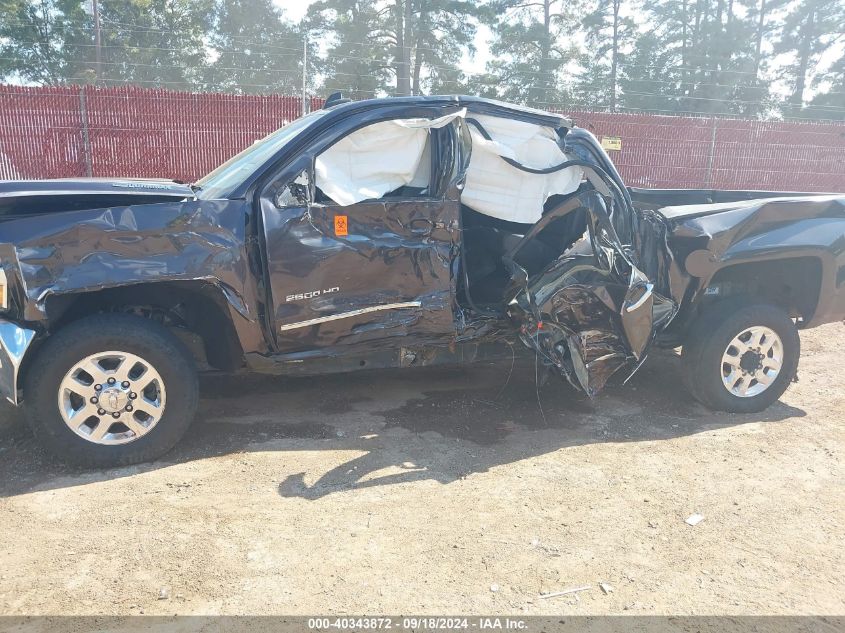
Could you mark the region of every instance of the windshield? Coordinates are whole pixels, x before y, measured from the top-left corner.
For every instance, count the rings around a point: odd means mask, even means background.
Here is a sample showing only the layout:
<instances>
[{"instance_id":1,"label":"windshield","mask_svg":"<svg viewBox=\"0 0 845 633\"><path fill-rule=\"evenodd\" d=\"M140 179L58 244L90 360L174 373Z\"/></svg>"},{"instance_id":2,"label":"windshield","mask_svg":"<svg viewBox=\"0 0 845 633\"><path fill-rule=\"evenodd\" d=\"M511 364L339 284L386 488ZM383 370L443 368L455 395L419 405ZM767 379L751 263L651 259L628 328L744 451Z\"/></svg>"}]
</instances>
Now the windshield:
<instances>
[{"instance_id":1,"label":"windshield","mask_svg":"<svg viewBox=\"0 0 845 633\"><path fill-rule=\"evenodd\" d=\"M325 114L328 110L321 110L309 114L293 121L253 144L224 163L195 183L198 190L198 197L206 199L217 199L224 198L252 175L282 148L302 131Z\"/></svg>"}]
</instances>

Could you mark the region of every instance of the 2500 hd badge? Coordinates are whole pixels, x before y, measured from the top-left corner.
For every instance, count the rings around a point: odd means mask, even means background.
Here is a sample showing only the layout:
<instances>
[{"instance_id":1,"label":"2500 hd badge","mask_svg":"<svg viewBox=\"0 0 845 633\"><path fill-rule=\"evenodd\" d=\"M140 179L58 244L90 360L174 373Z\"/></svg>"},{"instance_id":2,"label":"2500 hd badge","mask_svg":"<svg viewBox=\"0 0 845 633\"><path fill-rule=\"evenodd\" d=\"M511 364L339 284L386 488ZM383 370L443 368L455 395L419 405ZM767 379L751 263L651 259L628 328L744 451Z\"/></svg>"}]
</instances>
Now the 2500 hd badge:
<instances>
[{"instance_id":1,"label":"2500 hd badge","mask_svg":"<svg viewBox=\"0 0 845 633\"><path fill-rule=\"evenodd\" d=\"M319 296L337 292L340 290L339 286L322 290L314 290L309 292L286 295L286 302L297 301L315 298Z\"/></svg>"}]
</instances>

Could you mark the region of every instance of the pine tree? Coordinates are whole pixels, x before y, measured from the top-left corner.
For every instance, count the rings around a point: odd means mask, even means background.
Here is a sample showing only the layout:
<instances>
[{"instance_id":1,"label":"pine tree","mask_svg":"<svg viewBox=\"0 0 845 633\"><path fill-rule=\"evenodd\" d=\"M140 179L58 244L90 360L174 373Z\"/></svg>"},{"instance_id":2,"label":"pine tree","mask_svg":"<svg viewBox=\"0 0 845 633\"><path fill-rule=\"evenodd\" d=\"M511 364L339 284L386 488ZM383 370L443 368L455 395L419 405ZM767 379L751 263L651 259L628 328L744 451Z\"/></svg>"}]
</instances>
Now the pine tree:
<instances>
[{"instance_id":1,"label":"pine tree","mask_svg":"<svg viewBox=\"0 0 845 633\"><path fill-rule=\"evenodd\" d=\"M607 108L615 112L620 102L619 87L624 57L623 49L632 44L636 29L632 20L621 15L623 0L595 0L590 10L581 21L581 28L585 35L586 52L580 60L584 69L579 75L575 87L575 97L580 102L598 108Z\"/></svg>"},{"instance_id":2,"label":"pine tree","mask_svg":"<svg viewBox=\"0 0 845 633\"><path fill-rule=\"evenodd\" d=\"M465 85L466 79L460 65L464 51L471 52L476 28L472 19L484 11L483 5L463 0L393 0L389 2L378 2L374 0L321 0L308 7L307 29L331 42L320 69L326 76L325 91L342 89L356 99L384 92L399 95L457 91Z\"/></svg>"},{"instance_id":3,"label":"pine tree","mask_svg":"<svg viewBox=\"0 0 845 633\"><path fill-rule=\"evenodd\" d=\"M208 62L205 41L211 31L214 9L213 0L100 0L100 16L102 28L103 58L102 82L106 84L130 82L146 87L156 86L174 89L201 89Z\"/></svg>"},{"instance_id":4,"label":"pine tree","mask_svg":"<svg viewBox=\"0 0 845 633\"><path fill-rule=\"evenodd\" d=\"M301 89L303 42L302 35L292 23L286 20L280 10L276 8L270 0L218 0L215 9L213 29L209 38L209 43L217 57L208 67L205 84L210 89L231 92L253 93L270 92L296 95ZM316 47L312 47L312 54L316 52Z\"/></svg>"},{"instance_id":5,"label":"pine tree","mask_svg":"<svg viewBox=\"0 0 845 633\"><path fill-rule=\"evenodd\" d=\"M632 60L623 65L630 79L638 83L635 102L649 110L669 112L688 112L708 114L741 114L753 103L761 100L766 92L759 83L756 98L743 92L755 75L755 22L749 17L753 12L742 1L751 2L759 0L645 0L643 14L650 27L639 37L635 47L636 64Z\"/></svg>"},{"instance_id":6,"label":"pine tree","mask_svg":"<svg viewBox=\"0 0 845 633\"><path fill-rule=\"evenodd\" d=\"M778 12L788 0L752 0L748 7L749 13L748 19L753 38L754 46L748 66L748 74L742 78L742 85L740 89L741 98L745 103L742 112L743 116L752 117L762 116L775 105L770 91L771 87L771 82L767 77L769 65L763 46L770 38L773 31L778 28L776 16Z\"/></svg>"},{"instance_id":7,"label":"pine tree","mask_svg":"<svg viewBox=\"0 0 845 633\"><path fill-rule=\"evenodd\" d=\"M371 98L388 89L392 73L392 33L386 26L385 11L380 10L375 0L321 0L309 6L304 26L312 40L327 42L327 49L324 56L314 60L315 69L324 76L323 89L327 94L339 90L346 96L355 99Z\"/></svg>"},{"instance_id":8,"label":"pine tree","mask_svg":"<svg viewBox=\"0 0 845 633\"><path fill-rule=\"evenodd\" d=\"M412 94L460 92L466 85L466 77L460 66L464 52L474 54L475 19L487 16L487 7L478 3L461 0L414 0L413 5L410 49L411 65L411 90Z\"/></svg>"},{"instance_id":9,"label":"pine tree","mask_svg":"<svg viewBox=\"0 0 845 633\"><path fill-rule=\"evenodd\" d=\"M566 65L578 58L578 48L573 33L577 32L581 3L562 0L542 0L535 2L516 0L499 0L491 5L497 18L493 26L495 37L490 49L497 59L488 65L488 73L497 83L497 95L505 99L545 108L567 105L572 101L568 82L569 78L564 71Z\"/></svg>"},{"instance_id":10,"label":"pine tree","mask_svg":"<svg viewBox=\"0 0 845 633\"><path fill-rule=\"evenodd\" d=\"M815 78L813 83L818 92L812 99L804 112L805 116L818 119L839 120L845 120L845 53L833 63L827 72L821 73Z\"/></svg>"},{"instance_id":11,"label":"pine tree","mask_svg":"<svg viewBox=\"0 0 845 633\"><path fill-rule=\"evenodd\" d=\"M0 0L0 78L44 85L53 85L72 82L83 83L94 80L92 19L78 0Z\"/></svg>"},{"instance_id":12,"label":"pine tree","mask_svg":"<svg viewBox=\"0 0 845 633\"><path fill-rule=\"evenodd\" d=\"M677 50L666 47L664 39L653 32L648 32L639 36L631 53L625 57L620 83L625 108L636 111L649 111L662 114L682 110L681 99L684 88L684 74L677 64L678 60Z\"/></svg>"},{"instance_id":13,"label":"pine tree","mask_svg":"<svg viewBox=\"0 0 845 633\"><path fill-rule=\"evenodd\" d=\"M807 97L807 91L817 64L823 53L836 43L845 39L843 28L845 21L845 7L840 0L801 0L791 6L783 22L779 38L774 46L774 54L790 54L794 60L783 69L782 77L790 83L791 91L785 109L789 116L804 116L802 110Z\"/></svg>"}]
</instances>

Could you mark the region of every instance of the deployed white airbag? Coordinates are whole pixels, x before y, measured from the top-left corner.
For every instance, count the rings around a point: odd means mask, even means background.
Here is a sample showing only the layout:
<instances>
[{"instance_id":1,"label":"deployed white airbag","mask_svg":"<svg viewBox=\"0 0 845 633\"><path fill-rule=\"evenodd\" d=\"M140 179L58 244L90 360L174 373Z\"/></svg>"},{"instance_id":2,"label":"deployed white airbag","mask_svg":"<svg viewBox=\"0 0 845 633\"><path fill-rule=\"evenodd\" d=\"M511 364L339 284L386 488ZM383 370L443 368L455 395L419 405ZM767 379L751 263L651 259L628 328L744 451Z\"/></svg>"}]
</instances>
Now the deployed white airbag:
<instances>
[{"instance_id":1,"label":"deployed white airbag","mask_svg":"<svg viewBox=\"0 0 845 633\"><path fill-rule=\"evenodd\" d=\"M363 200L380 198L385 194L406 185L426 186L429 180L430 168L428 145L430 128L443 127L456 118L466 116L463 110L437 119L418 118L390 120L369 125L346 136L319 155L315 162L315 184L326 195L340 205L350 205Z\"/></svg>"},{"instance_id":2,"label":"deployed white airbag","mask_svg":"<svg viewBox=\"0 0 845 633\"><path fill-rule=\"evenodd\" d=\"M533 224L541 218L545 201L553 194L567 194L577 190L582 178L582 170L575 166L548 174L533 174L518 169L505 162L500 156L506 156L529 168L542 169L562 163L567 159L557 143L557 135L554 129L520 121L484 115L474 116L492 138L487 141L473 125L469 124L472 140L472 153L462 197L463 204L476 211L503 220Z\"/></svg>"},{"instance_id":3,"label":"deployed white airbag","mask_svg":"<svg viewBox=\"0 0 845 633\"><path fill-rule=\"evenodd\" d=\"M472 140L471 158L461 199L470 209L503 220L532 224L541 218L545 202L551 195L571 193L577 189L582 179L582 169L571 167L548 174L535 174L518 169L503 160L502 155L530 168L543 169L565 162L567 158L560 148L556 131L550 127L486 115L474 115L491 137L488 141L474 125L468 124ZM430 178L429 129L445 126L457 118L466 117L466 110L434 119L415 118L383 121L362 128L341 139L317 157L315 167L316 186L333 201L344 206L369 199L376 199L403 186L426 187Z\"/></svg>"}]
</instances>

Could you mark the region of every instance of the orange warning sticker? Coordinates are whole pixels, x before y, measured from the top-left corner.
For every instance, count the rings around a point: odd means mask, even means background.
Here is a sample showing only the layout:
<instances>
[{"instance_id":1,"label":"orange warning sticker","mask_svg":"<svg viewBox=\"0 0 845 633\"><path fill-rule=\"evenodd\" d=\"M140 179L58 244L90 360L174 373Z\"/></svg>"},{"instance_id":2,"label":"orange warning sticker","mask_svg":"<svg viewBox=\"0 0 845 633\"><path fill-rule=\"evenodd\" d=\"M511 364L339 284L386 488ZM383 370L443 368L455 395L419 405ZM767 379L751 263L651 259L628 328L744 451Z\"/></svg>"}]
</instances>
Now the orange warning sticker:
<instances>
[{"instance_id":1,"label":"orange warning sticker","mask_svg":"<svg viewBox=\"0 0 845 633\"><path fill-rule=\"evenodd\" d=\"M348 216L344 215L336 215L334 219L334 224L335 232L336 236L348 236Z\"/></svg>"}]
</instances>

